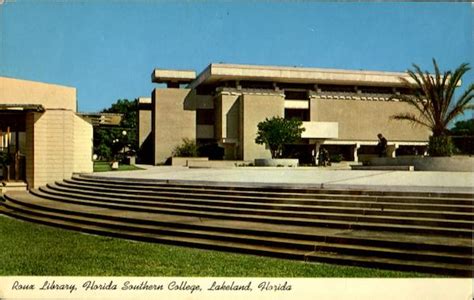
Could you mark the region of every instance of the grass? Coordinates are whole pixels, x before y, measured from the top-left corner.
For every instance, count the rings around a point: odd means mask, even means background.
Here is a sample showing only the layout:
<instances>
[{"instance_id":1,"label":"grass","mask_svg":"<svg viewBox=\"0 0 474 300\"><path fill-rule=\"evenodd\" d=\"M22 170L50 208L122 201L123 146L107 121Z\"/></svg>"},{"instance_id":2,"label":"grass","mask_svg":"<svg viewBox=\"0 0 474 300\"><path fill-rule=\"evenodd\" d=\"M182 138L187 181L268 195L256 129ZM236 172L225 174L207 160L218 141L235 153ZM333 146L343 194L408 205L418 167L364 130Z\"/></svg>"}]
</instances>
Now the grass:
<instances>
[{"instance_id":1,"label":"grass","mask_svg":"<svg viewBox=\"0 0 474 300\"><path fill-rule=\"evenodd\" d=\"M96 172L104 172L113 171L111 167L109 162L101 161L95 161L94 164L93 171ZM114 171L129 171L138 170L142 170L144 169L131 165L119 164L119 169Z\"/></svg>"},{"instance_id":2,"label":"grass","mask_svg":"<svg viewBox=\"0 0 474 300\"><path fill-rule=\"evenodd\" d=\"M432 277L436 276L417 273L389 271L357 267L343 266L295 261L196 249L141 242L84 234L16 220L0 214L0 276L12 275L37 276L47 275L60 276L180 276L245 277L386 277L390 278L407 277Z\"/></svg>"}]
</instances>

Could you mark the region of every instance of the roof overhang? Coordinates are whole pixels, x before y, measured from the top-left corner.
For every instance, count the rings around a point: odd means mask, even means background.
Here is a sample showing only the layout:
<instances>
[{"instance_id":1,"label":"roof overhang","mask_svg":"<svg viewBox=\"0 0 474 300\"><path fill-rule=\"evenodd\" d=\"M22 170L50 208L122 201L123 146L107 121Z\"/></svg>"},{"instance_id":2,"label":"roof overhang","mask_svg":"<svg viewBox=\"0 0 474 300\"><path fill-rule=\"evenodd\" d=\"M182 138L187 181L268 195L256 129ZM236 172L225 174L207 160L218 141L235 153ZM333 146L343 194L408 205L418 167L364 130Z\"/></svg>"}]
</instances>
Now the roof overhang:
<instances>
[{"instance_id":1,"label":"roof overhang","mask_svg":"<svg viewBox=\"0 0 474 300\"><path fill-rule=\"evenodd\" d=\"M196 72L192 70L181 70L161 69L155 69L152 74L152 82L157 83L170 83L168 82L177 83L189 83L196 78Z\"/></svg>"},{"instance_id":2,"label":"roof overhang","mask_svg":"<svg viewBox=\"0 0 474 300\"><path fill-rule=\"evenodd\" d=\"M149 97L139 97L138 99L138 103L141 104L150 104L152 103L152 99Z\"/></svg>"},{"instance_id":3,"label":"roof overhang","mask_svg":"<svg viewBox=\"0 0 474 300\"><path fill-rule=\"evenodd\" d=\"M406 86L406 84L401 78L408 80L408 82L415 82L406 73L396 72L363 71L355 70L326 69L318 68L283 67L275 66L241 65L229 64L210 64L194 81L190 83L189 88L195 88L202 84L214 84L221 81L230 81L234 80L242 81L246 80L251 81L260 81L290 83L311 84L330 84L353 85L387 86L396 87Z\"/></svg>"},{"instance_id":4,"label":"roof overhang","mask_svg":"<svg viewBox=\"0 0 474 300\"><path fill-rule=\"evenodd\" d=\"M41 105L35 104L0 104L0 112L24 112L28 111L39 112L44 112L45 108Z\"/></svg>"}]
</instances>

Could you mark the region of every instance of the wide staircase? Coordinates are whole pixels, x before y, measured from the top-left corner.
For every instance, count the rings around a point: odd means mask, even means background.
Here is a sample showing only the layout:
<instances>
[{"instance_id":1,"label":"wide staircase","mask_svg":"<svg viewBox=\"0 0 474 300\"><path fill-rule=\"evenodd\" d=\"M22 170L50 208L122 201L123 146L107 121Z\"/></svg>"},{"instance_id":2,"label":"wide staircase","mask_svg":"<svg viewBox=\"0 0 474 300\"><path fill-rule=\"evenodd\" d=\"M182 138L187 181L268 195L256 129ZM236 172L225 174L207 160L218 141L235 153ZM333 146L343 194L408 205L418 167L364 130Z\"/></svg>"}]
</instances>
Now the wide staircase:
<instances>
[{"instance_id":1,"label":"wide staircase","mask_svg":"<svg viewBox=\"0 0 474 300\"><path fill-rule=\"evenodd\" d=\"M26 192L8 192L4 197L2 212L16 218L84 232L138 240L210 249L254 254L310 261L442 274L466 277L473 277L474 195L469 193L441 193L390 191L336 190L310 188L229 186L158 181L147 181L103 178L86 175L77 175L70 179Z\"/></svg>"}]
</instances>

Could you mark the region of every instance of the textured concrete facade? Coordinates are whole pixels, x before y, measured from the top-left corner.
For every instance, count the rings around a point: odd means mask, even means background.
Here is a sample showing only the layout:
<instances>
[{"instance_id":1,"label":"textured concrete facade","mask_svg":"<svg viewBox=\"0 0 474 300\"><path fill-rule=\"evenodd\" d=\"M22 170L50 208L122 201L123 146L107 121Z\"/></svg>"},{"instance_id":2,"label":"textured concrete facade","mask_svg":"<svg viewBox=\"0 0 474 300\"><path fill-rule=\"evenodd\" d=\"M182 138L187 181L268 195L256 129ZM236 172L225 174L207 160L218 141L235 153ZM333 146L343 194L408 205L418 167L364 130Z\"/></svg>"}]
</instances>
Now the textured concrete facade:
<instances>
[{"instance_id":1,"label":"textured concrete facade","mask_svg":"<svg viewBox=\"0 0 474 300\"><path fill-rule=\"evenodd\" d=\"M76 114L76 89L68 87L8 78L0 78L0 104L7 105L0 113L15 113L25 118L24 131L24 142L24 149L21 154L25 156L25 179L30 189L49 183L71 177L74 172L92 172L93 167L92 158L92 125L84 120ZM40 111L30 110L26 104L41 107ZM14 107L12 111L8 106Z\"/></svg>"},{"instance_id":2,"label":"textured concrete facade","mask_svg":"<svg viewBox=\"0 0 474 300\"><path fill-rule=\"evenodd\" d=\"M147 97L138 97L138 106L139 108L137 116L138 132L138 155L140 163L146 163L151 164L153 161L153 142L152 140L153 138L151 134L152 132L152 99Z\"/></svg>"},{"instance_id":3,"label":"textured concrete facade","mask_svg":"<svg viewBox=\"0 0 474 300\"><path fill-rule=\"evenodd\" d=\"M73 140L74 144L73 150L74 156L73 158L74 162L74 166L72 172L88 173L93 172L93 165L91 162L91 155L93 151L93 130L91 130L91 124L86 121L82 118L77 115L73 115L74 125L74 136Z\"/></svg>"},{"instance_id":4,"label":"textured concrete facade","mask_svg":"<svg viewBox=\"0 0 474 300\"><path fill-rule=\"evenodd\" d=\"M311 102L311 108L312 120L319 122L338 122L339 134L338 140L353 141L374 141L378 133L381 132L392 141L425 141L429 133L426 128L414 127L407 122L403 122L391 119L390 117L395 114L404 111L412 111L412 108L407 104L403 102L387 101L369 101L347 100L326 100L316 99Z\"/></svg>"},{"instance_id":5,"label":"textured concrete facade","mask_svg":"<svg viewBox=\"0 0 474 300\"><path fill-rule=\"evenodd\" d=\"M181 144L184 138L194 139L196 134L196 116L192 97L188 97L191 91L190 89L168 88L170 89L155 89L152 94L152 133L154 149L153 164L164 163L170 157L172 152L175 147Z\"/></svg>"},{"instance_id":6,"label":"textured concrete facade","mask_svg":"<svg viewBox=\"0 0 474 300\"><path fill-rule=\"evenodd\" d=\"M267 118L284 116L284 100L282 96L278 95L254 95L244 94L241 99L241 135L240 141L241 149L241 155L238 159L247 160L252 160L256 158L271 158L270 151L263 145L259 145L254 142L257 135L257 124Z\"/></svg>"}]
</instances>

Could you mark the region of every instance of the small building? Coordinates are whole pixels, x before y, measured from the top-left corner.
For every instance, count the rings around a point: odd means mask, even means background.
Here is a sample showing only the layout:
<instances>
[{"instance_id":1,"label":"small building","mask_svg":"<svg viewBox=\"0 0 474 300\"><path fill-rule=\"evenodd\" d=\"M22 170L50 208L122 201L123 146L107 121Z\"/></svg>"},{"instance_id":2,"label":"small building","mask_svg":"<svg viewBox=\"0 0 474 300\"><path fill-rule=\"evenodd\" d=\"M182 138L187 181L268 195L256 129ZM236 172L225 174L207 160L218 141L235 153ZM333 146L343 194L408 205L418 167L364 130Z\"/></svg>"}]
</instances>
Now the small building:
<instances>
[{"instance_id":1,"label":"small building","mask_svg":"<svg viewBox=\"0 0 474 300\"><path fill-rule=\"evenodd\" d=\"M181 143L183 138L195 139L198 144L209 150L211 156L215 153L223 153L218 159L251 161L256 158L270 158L270 151L263 146L255 143L258 123L270 117L298 118L303 121L304 132L300 143L285 147L286 154L299 158L301 163L310 163L322 145L332 154L341 154L345 160L356 161L375 155L375 147L378 142L377 134L382 133L388 139L389 155L423 153L426 149L430 130L391 119L391 115L412 110L409 104L390 98L394 95L411 93L400 78L411 79L404 73L267 66L224 64L211 64L198 75L193 71L154 69L151 81L162 85L152 91L151 99L142 98L139 103L139 145L145 155L141 160L154 164L162 163L170 157L174 148Z\"/></svg>"},{"instance_id":2,"label":"small building","mask_svg":"<svg viewBox=\"0 0 474 300\"><path fill-rule=\"evenodd\" d=\"M11 179L25 181L30 189L49 183L71 177L74 172L92 172L93 168L92 155L92 125L79 116L77 112L76 88L11 78L0 77L0 149L3 153L8 152L12 158L11 169Z\"/></svg>"},{"instance_id":3,"label":"small building","mask_svg":"<svg viewBox=\"0 0 474 300\"><path fill-rule=\"evenodd\" d=\"M123 114L115 113L105 113L101 112L93 113L88 113L82 112L78 114L87 121L93 125L93 127L106 127L110 126L111 127L115 127L120 126L123 116Z\"/></svg>"}]
</instances>

